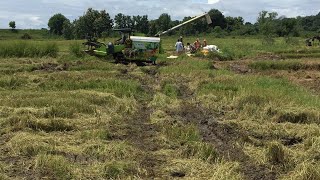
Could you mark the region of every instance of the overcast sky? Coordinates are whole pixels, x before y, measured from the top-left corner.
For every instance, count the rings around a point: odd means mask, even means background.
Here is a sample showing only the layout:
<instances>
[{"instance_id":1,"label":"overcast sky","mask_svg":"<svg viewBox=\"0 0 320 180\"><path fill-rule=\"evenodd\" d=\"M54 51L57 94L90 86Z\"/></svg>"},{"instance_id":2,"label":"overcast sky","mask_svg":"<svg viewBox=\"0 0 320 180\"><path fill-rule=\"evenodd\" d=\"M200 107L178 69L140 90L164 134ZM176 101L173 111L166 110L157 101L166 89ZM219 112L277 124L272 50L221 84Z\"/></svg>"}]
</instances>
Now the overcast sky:
<instances>
[{"instance_id":1,"label":"overcast sky","mask_svg":"<svg viewBox=\"0 0 320 180\"><path fill-rule=\"evenodd\" d=\"M17 28L47 28L48 19L53 15L57 13L61 13L71 20L73 20L82 15L90 7L100 10L105 9L112 17L116 14L121 12L127 15L148 15L150 19L154 19L163 13L169 13L173 19L181 20L185 16L195 16L214 8L218 9L223 12L225 16L242 16L246 21L255 22L260 11L264 10L271 11L275 11L282 15L289 17L312 15L317 15L320 11L320 0L0 0L0 28L8 28L8 23L12 20L16 21Z\"/></svg>"}]
</instances>

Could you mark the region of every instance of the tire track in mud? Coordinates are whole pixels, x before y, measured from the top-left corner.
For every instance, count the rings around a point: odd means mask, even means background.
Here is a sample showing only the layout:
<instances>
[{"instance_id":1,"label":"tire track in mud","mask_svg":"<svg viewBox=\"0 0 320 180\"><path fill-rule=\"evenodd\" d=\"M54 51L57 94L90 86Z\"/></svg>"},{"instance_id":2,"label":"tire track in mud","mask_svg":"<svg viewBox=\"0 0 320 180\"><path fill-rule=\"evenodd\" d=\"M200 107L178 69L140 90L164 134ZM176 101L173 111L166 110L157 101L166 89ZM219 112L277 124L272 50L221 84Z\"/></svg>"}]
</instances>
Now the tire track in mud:
<instances>
[{"instance_id":1,"label":"tire track in mud","mask_svg":"<svg viewBox=\"0 0 320 180\"><path fill-rule=\"evenodd\" d=\"M133 145L139 149L142 153L139 158L140 158L140 166L146 170L146 178L152 178L159 177L159 172L156 170L165 162L165 158L159 155L153 154L162 147L156 141L155 137L158 132L158 128L154 125L150 123L150 119L151 109L147 107L147 103L143 103L139 109L136 115L128 121L128 128L129 128L127 140Z\"/></svg>"},{"instance_id":2,"label":"tire track in mud","mask_svg":"<svg viewBox=\"0 0 320 180\"><path fill-rule=\"evenodd\" d=\"M207 110L199 104L192 103L191 105L190 100L194 97L194 93L182 82L179 86L181 95L180 99L183 101L182 106L179 112L168 112L168 114L174 117L175 116L180 119L187 123L192 123L197 125L203 140L204 141L213 145L216 149L219 155L225 159L231 161L236 161L240 163L240 172L244 175L245 179L252 180L271 180L276 179L276 172L269 170L267 166L261 165L257 165L249 156L245 154L241 147L238 143L244 142L248 137L247 133L243 132L236 124L229 125L220 123L219 121L215 119L213 114L212 114Z\"/></svg>"},{"instance_id":3,"label":"tire track in mud","mask_svg":"<svg viewBox=\"0 0 320 180\"><path fill-rule=\"evenodd\" d=\"M149 94L151 98L143 98L138 101L138 109L136 113L132 116L126 118L126 125L124 128L126 132L126 137L123 138L141 151L141 155L138 155L140 167L146 170L146 173L140 175L141 178L152 179L161 177L162 175L159 170L162 165L166 162L165 157L154 153L162 148L159 142L157 142L156 137L160 131L158 127L150 122L150 116L152 113L152 109L148 105L156 91L152 88L158 81L157 75L159 66L145 72L147 74L143 78L139 77L134 77L127 74L123 76L130 76L126 78L133 79L139 79L139 81L142 85L142 89Z\"/></svg>"},{"instance_id":4,"label":"tire track in mud","mask_svg":"<svg viewBox=\"0 0 320 180\"><path fill-rule=\"evenodd\" d=\"M6 143L8 143L12 137L12 135L6 134L2 134L0 137L0 162L7 165L10 164L11 167L10 168L5 170L5 172L8 177L8 179L11 178L22 179L20 178L31 179L36 179L31 169L31 166L27 166L25 162L27 162L30 160L26 157L20 156L13 156L8 153L10 153L8 147L6 147ZM25 167L23 168L20 167ZM0 178L1 180L1 176Z\"/></svg>"}]
</instances>

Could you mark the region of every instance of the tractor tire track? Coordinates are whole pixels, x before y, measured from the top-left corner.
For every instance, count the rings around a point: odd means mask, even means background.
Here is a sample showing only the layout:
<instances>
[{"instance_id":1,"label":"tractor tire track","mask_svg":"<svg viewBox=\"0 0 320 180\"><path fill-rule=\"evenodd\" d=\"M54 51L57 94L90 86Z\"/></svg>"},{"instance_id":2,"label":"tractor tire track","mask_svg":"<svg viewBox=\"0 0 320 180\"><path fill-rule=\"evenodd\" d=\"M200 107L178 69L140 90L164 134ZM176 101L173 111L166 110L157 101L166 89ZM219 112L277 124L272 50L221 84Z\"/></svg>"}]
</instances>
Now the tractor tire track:
<instances>
[{"instance_id":1,"label":"tractor tire track","mask_svg":"<svg viewBox=\"0 0 320 180\"><path fill-rule=\"evenodd\" d=\"M166 112L173 117L177 117L187 123L192 123L197 125L203 140L204 141L213 145L216 149L219 155L226 159L230 161L235 161L239 162L241 167L240 172L244 175L245 179L252 180L272 180L276 179L276 172L272 171L266 166L262 165L258 165L247 155L243 151L241 145L240 146L237 144L243 142L247 139L248 135L239 128L236 124L228 125L220 123L211 113L200 105L201 104L190 103L193 97L194 93L183 83L178 86L180 86L181 100L183 101L182 106L179 112Z\"/></svg>"},{"instance_id":2,"label":"tractor tire track","mask_svg":"<svg viewBox=\"0 0 320 180\"><path fill-rule=\"evenodd\" d=\"M150 95L150 98L143 98L137 101L139 105L137 112L132 116L126 118L126 126L122 128L124 128L126 132L126 137L123 138L142 152L138 156L138 160L141 168L142 168L147 172L138 176L144 179L150 179L159 178L163 176L159 170L160 168L166 161L164 156L158 155L154 153L162 148L159 142L157 142L156 136L160 133L160 129L155 125L150 122L150 116L153 110L148 106L149 103L152 99L155 92L153 86L158 83L159 79L157 78L158 66L157 66L149 71L145 72L147 74L143 78L139 77L135 77L129 74L124 75L129 77L126 78L134 79L138 79L141 84L142 89Z\"/></svg>"}]
</instances>

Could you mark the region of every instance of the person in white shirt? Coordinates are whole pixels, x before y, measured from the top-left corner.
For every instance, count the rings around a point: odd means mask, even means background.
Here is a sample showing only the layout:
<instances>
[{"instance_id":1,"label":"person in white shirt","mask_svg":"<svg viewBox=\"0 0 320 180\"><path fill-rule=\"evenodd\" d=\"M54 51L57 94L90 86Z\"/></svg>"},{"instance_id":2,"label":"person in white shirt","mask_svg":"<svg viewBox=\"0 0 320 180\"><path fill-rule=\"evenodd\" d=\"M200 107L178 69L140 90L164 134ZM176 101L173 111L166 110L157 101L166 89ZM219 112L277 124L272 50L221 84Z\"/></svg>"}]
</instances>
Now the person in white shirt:
<instances>
[{"instance_id":1,"label":"person in white shirt","mask_svg":"<svg viewBox=\"0 0 320 180\"><path fill-rule=\"evenodd\" d=\"M180 55L183 51L184 47L183 49L183 45L181 41L180 40L179 38L177 42L176 41L176 46L175 44L177 54Z\"/></svg>"}]
</instances>

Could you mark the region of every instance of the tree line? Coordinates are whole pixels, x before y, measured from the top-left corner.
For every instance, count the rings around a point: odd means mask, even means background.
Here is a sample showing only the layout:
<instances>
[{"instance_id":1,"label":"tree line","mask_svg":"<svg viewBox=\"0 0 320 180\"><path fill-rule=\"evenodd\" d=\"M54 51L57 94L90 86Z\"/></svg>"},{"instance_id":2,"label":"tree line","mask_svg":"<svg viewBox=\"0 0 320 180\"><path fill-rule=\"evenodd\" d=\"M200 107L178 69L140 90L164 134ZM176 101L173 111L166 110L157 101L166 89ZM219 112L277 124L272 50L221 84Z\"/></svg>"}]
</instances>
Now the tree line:
<instances>
[{"instance_id":1,"label":"tree line","mask_svg":"<svg viewBox=\"0 0 320 180\"><path fill-rule=\"evenodd\" d=\"M221 37L229 35L235 36L258 35L262 35L268 37L283 37L300 36L307 37L316 35L320 33L320 13L316 15L303 17L289 18L282 16L279 17L276 12L263 11L259 13L256 23L245 22L242 17L225 17L218 9L210 9L209 14L213 23L209 25L206 22L204 18L193 22L182 27L179 30L169 33L169 35L179 34L180 35L187 35L210 34L217 37ZM110 15L104 10L100 11L90 8L85 13L77 19L71 21L61 14L56 14L49 19L48 25L50 33L62 36L67 39L82 39L88 36L105 37L113 35L112 29L117 28L131 28L135 30L135 32L151 36L168 29L192 18L193 17L184 17L182 21L172 19L170 15L166 13L160 15L158 19L149 20L148 15L129 16L121 13L118 14L112 19Z\"/></svg>"}]
</instances>

